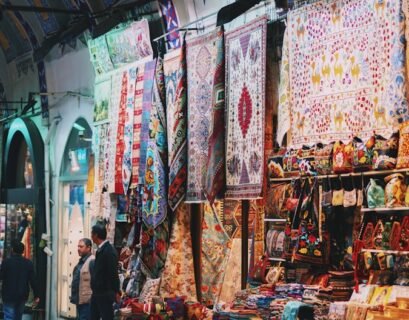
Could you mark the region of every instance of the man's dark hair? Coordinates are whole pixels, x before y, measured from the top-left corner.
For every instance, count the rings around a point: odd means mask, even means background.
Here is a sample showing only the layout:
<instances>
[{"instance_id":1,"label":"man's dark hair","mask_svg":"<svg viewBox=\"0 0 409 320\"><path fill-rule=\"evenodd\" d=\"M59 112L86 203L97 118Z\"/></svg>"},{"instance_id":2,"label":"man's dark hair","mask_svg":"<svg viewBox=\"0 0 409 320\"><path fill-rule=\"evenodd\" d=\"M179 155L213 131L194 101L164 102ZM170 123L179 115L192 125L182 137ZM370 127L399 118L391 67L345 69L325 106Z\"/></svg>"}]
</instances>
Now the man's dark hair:
<instances>
[{"instance_id":1,"label":"man's dark hair","mask_svg":"<svg viewBox=\"0 0 409 320\"><path fill-rule=\"evenodd\" d=\"M84 243L86 247L92 247L92 241L88 238L83 238L79 240Z\"/></svg>"},{"instance_id":2,"label":"man's dark hair","mask_svg":"<svg viewBox=\"0 0 409 320\"><path fill-rule=\"evenodd\" d=\"M12 239L11 246L14 254L22 255L24 251L25 247L23 243L20 241L16 239L14 239L13 241Z\"/></svg>"},{"instance_id":3,"label":"man's dark hair","mask_svg":"<svg viewBox=\"0 0 409 320\"><path fill-rule=\"evenodd\" d=\"M97 223L92 228L91 233L95 235L100 239L102 240L106 240L107 236L107 232L105 226L103 224Z\"/></svg>"}]
</instances>

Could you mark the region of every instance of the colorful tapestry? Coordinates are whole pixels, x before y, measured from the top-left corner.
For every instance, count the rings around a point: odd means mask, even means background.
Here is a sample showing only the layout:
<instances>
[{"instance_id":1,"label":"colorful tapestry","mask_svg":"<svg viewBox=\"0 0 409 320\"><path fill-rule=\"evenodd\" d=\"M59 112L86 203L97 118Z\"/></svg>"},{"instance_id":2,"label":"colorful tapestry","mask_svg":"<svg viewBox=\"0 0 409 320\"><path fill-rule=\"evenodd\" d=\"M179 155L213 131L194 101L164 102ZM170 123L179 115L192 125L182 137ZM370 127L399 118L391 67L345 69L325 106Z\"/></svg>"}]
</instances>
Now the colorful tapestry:
<instances>
[{"instance_id":1,"label":"colorful tapestry","mask_svg":"<svg viewBox=\"0 0 409 320\"><path fill-rule=\"evenodd\" d=\"M140 145L140 153L139 178L139 184L143 184L145 180L145 170L149 137L149 130L151 119L151 111L152 107L154 78L155 74L156 64L156 59L145 63L144 80L143 94L142 103L142 118L141 122Z\"/></svg>"},{"instance_id":2,"label":"colorful tapestry","mask_svg":"<svg viewBox=\"0 0 409 320\"><path fill-rule=\"evenodd\" d=\"M118 119L116 135L116 143L115 166L115 176L114 193L123 195L124 193L122 175L122 170L123 156L125 147L124 138L124 134L125 122L127 114L126 110L127 102L128 78L128 72L123 70L122 74L122 78L121 93L118 111Z\"/></svg>"},{"instance_id":3,"label":"colorful tapestry","mask_svg":"<svg viewBox=\"0 0 409 320\"><path fill-rule=\"evenodd\" d=\"M202 284L201 288L202 298L202 303L205 305L213 305L217 302L222 286L225 274L225 270L231 247L231 242L228 235L224 230L217 217L216 208L212 208L207 202L204 206L204 216L202 226L202 246L201 250L202 256L201 260L202 264L201 273L202 271Z\"/></svg>"},{"instance_id":4,"label":"colorful tapestry","mask_svg":"<svg viewBox=\"0 0 409 320\"><path fill-rule=\"evenodd\" d=\"M143 20L135 22L127 26L118 27L106 34L106 40L110 57L115 68L117 68L142 59L146 57L152 56L153 53L151 45L149 27L149 22L144 18Z\"/></svg>"},{"instance_id":5,"label":"colorful tapestry","mask_svg":"<svg viewBox=\"0 0 409 320\"><path fill-rule=\"evenodd\" d=\"M132 172L132 158L133 144L134 122L135 90L137 83L137 79L139 71L139 66L128 68L128 86L127 93L126 110L126 114L124 130L124 149L122 167L123 194L127 195L130 184Z\"/></svg>"},{"instance_id":6,"label":"colorful tapestry","mask_svg":"<svg viewBox=\"0 0 409 320\"><path fill-rule=\"evenodd\" d=\"M210 127L208 143L208 157L206 165L207 168L205 189L207 194L208 201L212 204L216 198L223 198L226 181L225 170L225 73L224 40L217 41L216 66L214 76L212 94L212 104L210 121ZM219 31L222 33L223 29Z\"/></svg>"},{"instance_id":7,"label":"colorful tapestry","mask_svg":"<svg viewBox=\"0 0 409 320\"><path fill-rule=\"evenodd\" d=\"M132 167L131 188L135 189L139 182L139 175L140 153L140 142L142 114L143 89L144 87L144 77L145 63L138 64L138 73L135 87L134 104L134 116L133 133L132 156Z\"/></svg>"},{"instance_id":8,"label":"colorful tapestry","mask_svg":"<svg viewBox=\"0 0 409 320\"><path fill-rule=\"evenodd\" d=\"M109 115L111 91L111 77L107 77L106 79L100 81L95 84L94 103L94 114L93 119L94 125L98 125L109 121Z\"/></svg>"},{"instance_id":9,"label":"colorful tapestry","mask_svg":"<svg viewBox=\"0 0 409 320\"><path fill-rule=\"evenodd\" d=\"M185 297L187 301L197 301L195 277L193 261L193 255L192 242L190 228L190 223L191 219L186 204L181 204L176 210L175 215L167 258L164 270L162 276L160 292L161 296L168 297L174 296Z\"/></svg>"},{"instance_id":10,"label":"colorful tapestry","mask_svg":"<svg viewBox=\"0 0 409 320\"><path fill-rule=\"evenodd\" d=\"M226 95L227 115L226 170L226 198L235 199L252 199L259 198L262 190L264 166L264 144L265 80L266 56L266 17L262 17L226 34Z\"/></svg>"},{"instance_id":11,"label":"colorful tapestry","mask_svg":"<svg viewBox=\"0 0 409 320\"><path fill-rule=\"evenodd\" d=\"M223 32L219 29L209 34L186 41L187 81L187 94L188 98L187 111L189 122L187 133L188 147L188 157L186 202L194 203L206 201L205 189L207 169L208 149L208 142L212 110L212 98L213 84L216 67L216 60L219 46L223 39Z\"/></svg>"},{"instance_id":12,"label":"colorful tapestry","mask_svg":"<svg viewBox=\"0 0 409 320\"><path fill-rule=\"evenodd\" d=\"M160 0L158 1L162 16L163 21L165 25L166 32L169 33L166 37L166 41L168 49L175 49L180 47L181 43L180 34L178 30L179 26L178 18L176 9L172 0Z\"/></svg>"},{"instance_id":13,"label":"colorful tapestry","mask_svg":"<svg viewBox=\"0 0 409 320\"><path fill-rule=\"evenodd\" d=\"M187 144L186 139L187 129L186 118L187 114L186 105L186 77L185 48L183 47L165 55L164 65L164 69L166 92L167 116L168 140L169 162L169 184L168 199L171 209L175 210L181 201L184 200L186 192L187 168Z\"/></svg>"},{"instance_id":14,"label":"colorful tapestry","mask_svg":"<svg viewBox=\"0 0 409 320\"><path fill-rule=\"evenodd\" d=\"M148 135L148 141L146 154L144 177L143 188L142 211L142 217L145 224L150 227L155 228L164 221L167 216L167 173L166 175L167 161L166 116L164 104L164 99L163 64L162 60L158 60L156 65L155 76L153 83L153 92L149 122Z\"/></svg>"},{"instance_id":15,"label":"colorful tapestry","mask_svg":"<svg viewBox=\"0 0 409 320\"><path fill-rule=\"evenodd\" d=\"M236 238L236 234L240 228L240 224L235 215L240 211L241 212L241 202L233 200L225 200L223 201L215 201L214 205L220 208L216 211L218 214L218 218L220 222L223 226L225 231L229 236L231 238Z\"/></svg>"},{"instance_id":16,"label":"colorful tapestry","mask_svg":"<svg viewBox=\"0 0 409 320\"><path fill-rule=\"evenodd\" d=\"M117 135L118 123L119 111L119 107L121 98L122 80L123 75L122 72L115 72L112 76L112 82L111 107L109 111L110 115L110 119L108 132L107 139L105 142L105 170L104 185L109 193L115 193L115 168Z\"/></svg>"},{"instance_id":17,"label":"colorful tapestry","mask_svg":"<svg viewBox=\"0 0 409 320\"><path fill-rule=\"evenodd\" d=\"M402 15L401 1L379 1L361 0L343 1L327 0L305 6L289 13L283 48L281 74L279 112L277 140L281 144L287 132L287 145L298 146L319 142L328 143L335 140L347 141L352 136L357 135L364 140L370 137L376 129L377 134L387 137L396 129L399 123L409 119L406 96L404 22Z\"/></svg>"},{"instance_id":18,"label":"colorful tapestry","mask_svg":"<svg viewBox=\"0 0 409 320\"><path fill-rule=\"evenodd\" d=\"M226 271L221 291L218 302L224 302L228 303L233 302L236 293L241 290L241 271L242 267L241 262L242 252L242 240L238 238L232 239L232 245L227 264Z\"/></svg>"},{"instance_id":19,"label":"colorful tapestry","mask_svg":"<svg viewBox=\"0 0 409 320\"><path fill-rule=\"evenodd\" d=\"M109 53L106 41L105 35L104 35L97 38L88 40L87 44L89 50L91 62L93 64L95 72L97 76L108 72L113 70L113 65Z\"/></svg>"}]
</instances>

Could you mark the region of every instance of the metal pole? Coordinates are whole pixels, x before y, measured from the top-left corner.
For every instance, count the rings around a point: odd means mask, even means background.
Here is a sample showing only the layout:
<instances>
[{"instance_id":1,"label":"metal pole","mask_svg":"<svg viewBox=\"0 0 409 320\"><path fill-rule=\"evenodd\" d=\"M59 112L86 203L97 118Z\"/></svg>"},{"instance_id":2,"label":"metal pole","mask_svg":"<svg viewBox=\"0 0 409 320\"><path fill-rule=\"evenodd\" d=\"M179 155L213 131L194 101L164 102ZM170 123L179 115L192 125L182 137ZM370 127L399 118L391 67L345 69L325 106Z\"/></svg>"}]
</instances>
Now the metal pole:
<instances>
[{"instance_id":1,"label":"metal pole","mask_svg":"<svg viewBox=\"0 0 409 320\"><path fill-rule=\"evenodd\" d=\"M241 228L242 234L242 256L241 260L242 262L241 271L242 269L241 285L242 289L245 289L247 285L248 269L248 234L248 227L249 207L250 205L249 200L242 200L242 224Z\"/></svg>"}]
</instances>

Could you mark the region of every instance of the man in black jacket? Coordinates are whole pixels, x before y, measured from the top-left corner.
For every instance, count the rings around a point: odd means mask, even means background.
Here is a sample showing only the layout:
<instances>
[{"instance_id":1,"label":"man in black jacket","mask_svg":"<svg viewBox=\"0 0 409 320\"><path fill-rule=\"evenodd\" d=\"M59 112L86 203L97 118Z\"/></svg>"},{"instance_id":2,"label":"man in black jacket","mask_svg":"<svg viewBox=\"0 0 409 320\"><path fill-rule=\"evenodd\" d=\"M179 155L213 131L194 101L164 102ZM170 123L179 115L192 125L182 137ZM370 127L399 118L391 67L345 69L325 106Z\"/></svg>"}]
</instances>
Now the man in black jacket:
<instances>
[{"instance_id":1,"label":"man in black jacket","mask_svg":"<svg viewBox=\"0 0 409 320\"><path fill-rule=\"evenodd\" d=\"M35 282L34 267L32 262L22 256L24 249L24 244L17 240L12 240L12 252L11 257L3 261L0 270L0 278L2 281L2 294L3 304L4 320L21 320L24 310L25 304L29 295L29 284L31 287L35 296L34 303L38 305L39 301L37 287Z\"/></svg>"},{"instance_id":2,"label":"man in black jacket","mask_svg":"<svg viewBox=\"0 0 409 320\"><path fill-rule=\"evenodd\" d=\"M106 240L107 234L106 227L100 224L97 224L92 227L91 236L93 241L98 247L91 277L91 286L92 290L91 305L91 320L111 320L114 318L113 305L114 301L119 299L119 281L117 265L118 263L118 258L117 253L113 246Z\"/></svg>"}]
</instances>

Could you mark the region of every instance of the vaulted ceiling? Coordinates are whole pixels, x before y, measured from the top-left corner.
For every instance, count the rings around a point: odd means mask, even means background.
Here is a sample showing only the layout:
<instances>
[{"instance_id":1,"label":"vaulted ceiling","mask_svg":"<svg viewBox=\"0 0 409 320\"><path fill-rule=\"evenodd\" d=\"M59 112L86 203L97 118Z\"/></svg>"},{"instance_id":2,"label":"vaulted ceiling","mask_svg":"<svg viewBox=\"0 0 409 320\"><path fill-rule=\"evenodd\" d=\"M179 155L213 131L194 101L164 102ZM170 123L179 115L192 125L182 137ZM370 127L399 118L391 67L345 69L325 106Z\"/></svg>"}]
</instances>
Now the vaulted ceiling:
<instances>
[{"instance_id":1,"label":"vaulted ceiling","mask_svg":"<svg viewBox=\"0 0 409 320\"><path fill-rule=\"evenodd\" d=\"M157 1L149 0L35 0L0 0L0 46L7 64L21 56L33 52L37 61L42 60L54 45L61 44L74 46L77 38L86 30L91 28L93 32L106 32L104 27L109 20L115 24L130 16L137 17L148 15L151 19L159 21ZM29 11L31 6L40 10L54 9L50 12Z\"/></svg>"}]
</instances>

